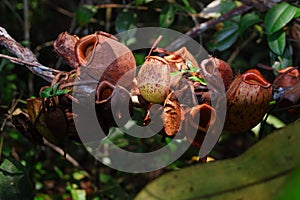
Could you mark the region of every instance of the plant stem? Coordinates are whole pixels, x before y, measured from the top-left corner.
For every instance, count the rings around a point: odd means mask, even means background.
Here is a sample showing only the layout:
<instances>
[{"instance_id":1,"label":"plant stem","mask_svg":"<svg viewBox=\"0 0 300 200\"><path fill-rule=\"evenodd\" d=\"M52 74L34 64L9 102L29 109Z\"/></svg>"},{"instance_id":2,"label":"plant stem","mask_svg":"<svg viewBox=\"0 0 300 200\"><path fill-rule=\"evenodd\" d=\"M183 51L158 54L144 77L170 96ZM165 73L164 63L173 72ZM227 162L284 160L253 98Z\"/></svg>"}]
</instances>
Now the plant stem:
<instances>
[{"instance_id":1,"label":"plant stem","mask_svg":"<svg viewBox=\"0 0 300 200\"><path fill-rule=\"evenodd\" d=\"M226 13L215 19L212 19L205 22L197 25L194 27L189 31L185 33L185 36L189 36L189 37L185 37L184 36L179 38L171 43L166 49L170 51L174 51L178 49L183 46L184 46L184 44L190 40L190 36L192 38L194 38L200 35L200 34L213 27L217 24L233 17L244 13L252 9L252 8L253 7L242 4L244 5L235 8L231 10Z\"/></svg>"}]
</instances>

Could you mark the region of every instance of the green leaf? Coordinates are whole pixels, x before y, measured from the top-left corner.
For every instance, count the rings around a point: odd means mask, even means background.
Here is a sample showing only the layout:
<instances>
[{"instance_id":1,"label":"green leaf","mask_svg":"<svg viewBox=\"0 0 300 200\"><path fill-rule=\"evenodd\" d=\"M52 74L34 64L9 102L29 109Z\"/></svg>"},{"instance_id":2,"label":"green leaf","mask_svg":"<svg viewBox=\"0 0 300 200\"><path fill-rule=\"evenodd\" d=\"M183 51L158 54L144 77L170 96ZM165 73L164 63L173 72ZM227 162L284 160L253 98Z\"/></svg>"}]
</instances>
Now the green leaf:
<instances>
[{"instance_id":1,"label":"green leaf","mask_svg":"<svg viewBox=\"0 0 300 200\"><path fill-rule=\"evenodd\" d=\"M210 48L213 50L216 49L220 51L223 51L227 49L232 46L232 45L237 39L239 34L238 30L238 26L237 24L233 24L230 26L228 26L224 28L216 34L215 38L211 44Z\"/></svg>"},{"instance_id":2,"label":"green leaf","mask_svg":"<svg viewBox=\"0 0 300 200\"><path fill-rule=\"evenodd\" d=\"M283 30L281 31L280 31L271 35L268 35L267 40L268 40L268 44L270 48L275 54L279 55L283 55L285 49L286 43L286 34Z\"/></svg>"},{"instance_id":3,"label":"green leaf","mask_svg":"<svg viewBox=\"0 0 300 200\"><path fill-rule=\"evenodd\" d=\"M300 165L298 165L294 171L288 176L286 180L283 184L278 193L274 199L275 200L296 200L300 199L300 192L299 188L300 184Z\"/></svg>"},{"instance_id":4,"label":"green leaf","mask_svg":"<svg viewBox=\"0 0 300 200\"><path fill-rule=\"evenodd\" d=\"M71 192L70 190L72 197L72 199L75 200L86 200L86 191L82 189L71 189Z\"/></svg>"},{"instance_id":5,"label":"green leaf","mask_svg":"<svg viewBox=\"0 0 300 200\"><path fill-rule=\"evenodd\" d=\"M182 0L185 6L185 7L189 13L194 14L198 13L197 12L190 4L188 0Z\"/></svg>"},{"instance_id":6,"label":"green leaf","mask_svg":"<svg viewBox=\"0 0 300 200\"><path fill-rule=\"evenodd\" d=\"M254 24L254 27L259 34L259 35L261 39L264 35L264 31L262 26L256 24L255 26Z\"/></svg>"},{"instance_id":7,"label":"green leaf","mask_svg":"<svg viewBox=\"0 0 300 200\"><path fill-rule=\"evenodd\" d=\"M235 4L237 3L231 0L223 0L222 2L221 0L220 9L221 14L224 14L233 9L238 5Z\"/></svg>"},{"instance_id":8,"label":"green leaf","mask_svg":"<svg viewBox=\"0 0 300 200\"><path fill-rule=\"evenodd\" d=\"M295 15L297 10L297 8L285 2L282 2L273 7L267 12L264 23L265 24L265 28L268 35L272 34L283 28L286 24L290 22L291 18L292 20Z\"/></svg>"},{"instance_id":9,"label":"green leaf","mask_svg":"<svg viewBox=\"0 0 300 200\"><path fill-rule=\"evenodd\" d=\"M285 50L282 56L278 56L278 59L280 63L280 68L282 69L293 65L293 58L289 48L285 48Z\"/></svg>"},{"instance_id":10,"label":"green leaf","mask_svg":"<svg viewBox=\"0 0 300 200\"><path fill-rule=\"evenodd\" d=\"M186 64L189 69L189 70L186 71L188 72L199 72L199 68L193 66L192 62L188 60L186 60Z\"/></svg>"},{"instance_id":11,"label":"green leaf","mask_svg":"<svg viewBox=\"0 0 300 200\"><path fill-rule=\"evenodd\" d=\"M197 76L192 76L190 77L189 78L189 79L195 82L199 82L203 85L207 85L206 81L202 78L196 77Z\"/></svg>"},{"instance_id":12,"label":"green leaf","mask_svg":"<svg viewBox=\"0 0 300 200\"><path fill-rule=\"evenodd\" d=\"M59 85L60 84L56 83L52 86L53 95L55 95L57 91L57 89Z\"/></svg>"},{"instance_id":13,"label":"green leaf","mask_svg":"<svg viewBox=\"0 0 300 200\"><path fill-rule=\"evenodd\" d=\"M136 65L139 66L141 66L144 62L146 54L145 56L145 54L137 53L133 53L136 61Z\"/></svg>"},{"instance_id":14,"label":"green leaf","mask_svg":"<svg viewBox=\"0 0 300 200\"><path fill-rule=\"evenodd\" d=\"M68 89L64 89L62 90L57 90L54 95L55 96L57 96L67 94L72 91Z\"/></svg>"},{"instance_id":15,"label":"green leaf","mask_svg":"<svg viewBox=\"0 0 300 200\"><path fill-rule=\"evenodd\" d=\"M276 61L275 61L272 66L273 70L274 68L273 72L275 76L279 73L278 72L276 72L282 69L281 66L280 62Z\"/></svg>"},{"instance_id":16,"label":"green leaf","mask_svg":"<svg viewBox=\"0 0 300 200\"><path fill-rule=\"evenodd\" d=\"M276 128L282 128L286 126L287 125L278 118L272 115L269 115L266 121L267 121L267 123L272 125Z\"/></svg>"},{"instance_id":17,"label":"green leaf","mask_svg":"<svg viewBox=\"0 0 300 200\"><path fill-rule=\"evenodd\" d=\"M96 6L88 5L83 5L79 7L76 12L76 17L77 23L81 26L87 26L85 25L89 24L90 20L94 15L97 11L97 10Z\"/></svg>"},{"instance_id":18,"label":"green leaf","mask_svg":"<svg viewBox=\"0 0 300 200\"><path fill-rule=\"evenodd\" d=\"M52 96L53 96L53 92L52 94L53 91L51 87L47 87L49 88L45 88L40 94L40 97L44 98L48 98Z\"/></svg>"},{"instance_id":19,"label":"green leaf","mask_svg":"<svg viewBox=\"0 0 300 200\"><path fill-rule=\"evenodd\" d=\"M102 184L103 183L110 183L108 182L114 179L109 175L102 173L101 172L99 176L101 177L99 177Z\"/></svg>"},{"instance_id":20,"label":"green leaf","mask_svg":"<svg viewBox=\"0 0 300 200\"><path fill-rule=\"evenodd\" d=\"M59 85L60 84L55 84L51 87L46 88L40 93L40 97L44 98L48 98L52 97L66 94L72 91L69 89L61 89L63 90L57 89Z\"/></svg>"},{"instance_id":21,"label":"green leaf","mask_svg":"<svg viewBox=\"0 0 300 200\"><path fill-rule=\"evenodd\" d=\"M297 7L296 14L295 12L294 18L296 18L300 17L300 7Z\"/></svg>"},{"instance_id":22,"label":"green leaf","mask_svg":"<svg viewBox=\"0 0 300 200\"><path fill-rule=\"evenodd\" d=\"M39 193L35 195L34 200L51 200L52 198L47 194Z\"/></svg>"},{"instance_id":23,"label":"green leaf","mask_svg":"<svg viewBox=\"0 0 300 200\"><path fill-rule=\"evenodd\" d=\"M0 199L10 200L21 199L33 199L33 190L31 182L27 173L26 168L15 160L14 160L10 158L8 159L4 159L0 166Z\"/></svg>"},{"instance_id":24,"label":"green leaf","mask_svg":"<svg viewBox=\"0 0 300 200\"><path fill-rule=\"evenodd\" d=\"M123 10L123 11L119 13L116 19L116 24L115 28L117 32L120 32L127 31L127 30L135 28L137 23L137 17L136 13L127 10Z\"/></svg>"},{"instance_id":25,"label":"green leaf","mask_svg":"<svg viewBox=\"0 0 300 200\"><path fill-rule=\"evenodd\" d=\"M199 18L200 17L208 19L211 18L216 18L220 16L221 14L220 12L221 8L220 10L220 5L222 2L218 0L213 0L215 1L212 1L203 8L199 14Z\"/></svg>"},{"instance_id":26,"label":"green leaf","mask_svg":"<svg viewBox=\"0 0 300 200\"><path fill-rule=\"evenodd\" d=\"M141 5L146 2L143 0L135 0L135 4L137 5Z\"/></svg>"},{"instance_id":27,"label":"green leaf","mask_svg":"<svg viewBox=\"0 0 300 200\"><path fill-rule=\"evenodd\" d=\"M249 13L245 15L241 18L241 19L239 23L239 32L241 36L242 36L245 30L251 26L261 21L260 17L257 14L253 13Z\"/></svg>"},{"instance_id":28,"label":"green leaf","mask_svg":"<svg viewBox=\"0 0 300 200\"><path fill-rule=\"evenodd\" d=\"M162 9L162 11L159 17L159 22L160 26L166 28L170 26L173 22L175 17L175 13L174 8L172 4L165 4Z\"/></svg>"},{"instance_id":29,"label":"green leaf","mask_svg":"<svg viewBox=\"0 0 300 200\"><path fill-rule=\"evenodd\" d=\"M77 171L73 173L73 177L75 180L79 180L77 181L84 179L82 178L88 177L88 175L86 171L80 170L81 171Z\"/></svg>"},{"instance_id":30,"label":"green leaf","mask_svg":"<svg viewBox=\"0 0 300 200\"><path fill-rule=\"evenodd\" d=\"M178 71L171 72L170 74L171 76L175 76L181 73L182 73L182 72L178 70Z\"/></svg>"},{"instance_id":31,"label":"green leaf","mask_svg":"<svg viewBox=\"0 0 300 200\"><path fill-rule=\"evenodd\" d=\"M17 79L17 75L15 74L9 74L11 75L7 75L6 78L7 81L13 81Z\"/></svg>"},{"instance_id":32,"label":"green leaf","mask_svg":"<svg viewBox=\"0 0 300 200\"><path fill-rule=\"evenodd\" d=\"M239 199L272 199L280 189L290 173L300 162L299 150L300 142L300 121L288 125L282 129L275 131L262 139L240 156L232 159L221 160L205 164L195 165L171 172L167 173L150 183L136 196L135 200L146 199L166 199L209 199L213 200L218 199L226 200Z\"/></svg>"}]
</instances>

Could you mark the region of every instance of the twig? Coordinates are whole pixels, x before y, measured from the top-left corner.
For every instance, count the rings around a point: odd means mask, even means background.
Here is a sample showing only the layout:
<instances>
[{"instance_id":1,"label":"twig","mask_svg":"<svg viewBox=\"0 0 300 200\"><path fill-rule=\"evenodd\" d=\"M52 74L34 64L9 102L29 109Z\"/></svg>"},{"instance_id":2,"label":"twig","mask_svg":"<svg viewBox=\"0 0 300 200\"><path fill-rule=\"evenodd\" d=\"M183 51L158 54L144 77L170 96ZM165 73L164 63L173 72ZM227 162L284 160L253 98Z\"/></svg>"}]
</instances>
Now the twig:
<instances>
[{"instance_id":1,"label":"twig","mask_svg":"<svg viewBox=\"0 0 300 200\"><path fill-rule=\"evenodd\" d=\"M12 117L12 114L16 108L16 107L18 103L21 99L21 95L18 99L14 99L12 102L10 109L9 109L5 118L3 121L3 122L0 128L0 132L3 132L7 121L9 119Z\"/></svg>"},{"instance_id":2,"label":"twig","mask_svg":"<svg viewBox=\"0 0 300 200\"><path fill-rule=\"evenodd\" d=\"M161 35L159 35L159 36L155 41L150 50L147 57L149 57L152 52L154 49L158 44L161 40L163 36Z\"/></svg>"},{"instance_id":3,"label":"twig","mask_svg":"<svg viewBox=\"0 0 300 200\"><path fill-rule=\"evenodd\" d=\"M25 47L24 47L13 39L7 32L4 28L0 26L0 45L4 46L8 51L19 58L26 66L32 73L40 77L49 82L51 82L55 75L60 71L44 66L38 62L34 53L29 49Z\"/></svg>"},{"instance_id":4,"label":"twig","mask_svg":"<svg viewBox=\"0 0 300 200\"><path fill-rule=\"evenodd\" d=\"M268 70L271 71L275 69L270 66L264 65L266 64L258 63L257 66L258 67L262 69Z\"/></svg>"},{"instance_id":5,"label":"twig","mask_svg":"<svg viewBox=\"0 0 300 200\"><path fill-rule=\"evenodd\" d=\"M95 7L98 9L102 9L113 8L117 9L118 8L128 9L143 10L148 10L150 9L146 6L133 6L129 4L128 5L118 4L100 4ZM154 8L155 11L160 12L161 12L161 9L159 8Z\"/></svg>"},{"instance_id":6,"label":"twig","mask_svg":"<svg viewBox=\"0 0 300 200\"><path fill-rule=\"evenodd\" d=\"M28 3L29 4L28 0L23 0L24 10L23 8L24 24L24 37L25 41L30 42L30 29L29 14L29 7ZM27 46L30 47L30 44Z\"/></svg>"},{"instance_id":7,"label":"twig","mask_svg":"<svg viewBox=\"0 0 300 200\"><path fill-rule=\"evenodd\" d=\"M3 132L7 122L7 120L11 118L12 114L16 107L18 103L21 98L21 96L17 99L18 100L14 99L9 110L8 109L8 113L3 121L1 126L0 129L0 158L1 160L2 150L4 138Z\"/></svg>"},{"instance_id":8,"label":"twig","mask_svg":"<svg viewBox=\"0 0 300 200\"><path fill-rule=\"evenodd\" d=\"M72 156L64 151L64 150L57 146L51 143L45 139L43 140L44 144L50 148L55 151L62 156L75 167L80 169L84 169ZM89 174L86 170L84 170L88 173L86 174Z\"/></svg>"},{"instance_id":9,"label":"twig","mask_svg":"<svg viewBox=\"0 0 300 200\"><path fill-rule=\"evenodd\" d=\"M16 10L11 4L8 0L3 0L4 4L8 7L15 16L19 22L21 26L23 23L23 21L21 17Z\"/></svg>"},{"instance_id":10,"label":"twig","mask_svg":"<svg viewBox=\"0 0 300 200\"><path fill-rule=\"evenodd\" d=\"M53 46L54 42L54 40L50 40L52 41L48 41L41 44L35 47L34 52L37 53L38 52L44 48Z\"/></svg>"},{"instance_id":11,"label":"twig","mask_svg":"<svg viewBox=\"0 0 300 200\"><path fill-rule=\"evenodd\" d=\"M217 24L221 22L231 18L237 15L243 14L244 13L248 11L253 8L251 6L243 5L229 11L226 13L215 19L213 19L197 25L189 31L185 33L185 35L172 42L166 49L170 51L174 51L178 49L184 45L184 44L190 40L191 39L185 36L187 36L194 38L204 32L210 28L214 27Z\"/></svg>"},{"instance_id":12,"label":"twig","mask_svg":"<svg viewBox=\"0 0 300 200\"><path fill-rule=\"evenodd\" d=\"M61 71L51 68L44 66L38 63L33 63L25 61L15 57L7 56L9 55L0 54L0 58L4 58L9 60L13 63L26 66L28 68L37 67L44 71L43 73L46 72L50 72L54 74L54 75L60 73Z\"/></svg>"},{"instance_id":13,"label":"twig","mask_svg":"<svg viewBox=\"0 0 300 200\"><path fill-rule=\"evenodd\" d=\"M247 44L249 44L256 36L257 35L256 32L253 32L246 40L242 42L242 44L237 47L230 56L227 61L228 64L230 65L233 61L238 55L243 48L247 46Z\"/></svg>"},{"instance_id":14,"label":"twig","mask_svg":"<svg viewBox=\"0 0 300 200\"><path fill-rule=\"evenodd\" d=\"M23 24L23 28L24 40L26 41L26 45L24 45L28 48L30 48L30 29L29 9L29 0L23 0L23 19L24 17ZM32 73L31 72L28 76L28 81L27 79L28 85L29 96L32 96L34 93L34 86L33 79L34 77Z\"/></svg>"}]
</instances>

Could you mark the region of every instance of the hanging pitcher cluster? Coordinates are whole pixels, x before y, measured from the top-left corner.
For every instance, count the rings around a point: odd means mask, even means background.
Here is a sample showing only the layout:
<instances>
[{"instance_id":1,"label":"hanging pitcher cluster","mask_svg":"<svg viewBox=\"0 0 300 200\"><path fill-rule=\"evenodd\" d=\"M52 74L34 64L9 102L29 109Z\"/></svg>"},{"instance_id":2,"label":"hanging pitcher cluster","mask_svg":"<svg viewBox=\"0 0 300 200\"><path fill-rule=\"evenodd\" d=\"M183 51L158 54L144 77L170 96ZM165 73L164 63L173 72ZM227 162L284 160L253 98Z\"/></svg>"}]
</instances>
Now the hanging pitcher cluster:
<instances>
[{"instance_id":1,"label":"hanging pitcher cluster","mask_svg":"<svg viewBox=\"0 0 300 200\"><path fill-rule=\"evenodd\" d=\"M144 121L144 125L151 125L151 119L160 120L163 125L163 129L158 133L165 137L187 138L193 146L200 148L206 133L210 125L215 122L216 116L216 110L210 105L209 94L205 81L200 73L200 69L196 60L187 49L184 47L174 52L169 52L158 47L152 51L158 53L162 56L147 56L143 65L142 65L136 78L137 82L138 94L143 100L142 102L146 102L144 107L147 111ZM225 71L229 70L233 74L229 66L224 67L229 67ZM163 106L153 106L159 104Z\"/></svg>"},{"instance_id":2,"label":"hanging pitcher cluster","mask_svg":"<svg viewBox=\"0 0 300 200\"><path fill-rule=\"evenodd\" d=\"M80 138L77 132L74 121L79 116L72 112L72 103L81 104L83 98L85 101L86 97L94 95L93 99L98 119L101 126L105 134L108 134L110 126L116 126L115 119L118 118L122 121L122 113L114 115L111 110L111 102L120 99L119 106L123 104L129 108L131 114L132 106L131 102L122 102L121 100L125 98L130 99L130 95L128 91L131 87L135 74L136 63L133 55L127 47L119 42L111 35L103 32L99 32L80 38L68 34L65 32L60 34L54 44L55 51L74 69L69 72L62 72L57 74L50 86L42 87L40 93L40 97L27 99L27 110L16 113L13 117L13 123L20 132L31 141L38 144L43 143L43 137L49 141L63 148L67 138L75 141L80 142ZM81 90L75 99L73 94L77 92L76 86L80 86ZM96 89L92 86L96 84ZM107 66L103 63L109 63Z\"/></svg>"},{"instance_id":3,"label":"hanging pitcher cluster","mask_svg":"<svg viewBox=\"0 0 300 200\"><path fill-rule=\"evenodd\" d=\"M43 87L40 92L40 97L27 99L27 111L13 115L13 123L27 138L36 143L41 143L43 137L56 144L63 146L65 138L70 138L76 141L80 141L74 124L77 114L72 112L72 103L81 104L83 97L92 96L98 120L105 134L109 133L110 127L122 126L127 123L128 119L127 115L133 116L133 107L139 107L144 109L146 114L142 120L146 126L152 123L155 118L163 124L163 128L158 133L165 137L187 138L193 146L200 148L210 126L216 122L216 112L211 103L211 95L206 82L201 73L199 65L210 62L220 71L216 76L221 76L226 91L227 109L224 130L230 133L240 133L249 130L259 123L267 111L273 94L272 89L272 84L267 81L257 69L251 69L242 74L234 75L230 66L225 62L212 56L199 64L186 47L170 52L160 48L152 48L136 76L136 64L133 54L126 46L122 44L113 36L107 33L99 32L80 38L64 33L60 34L54 44L55 51L74 69L69 72L58 73L50 86ZM293 68L286 71L279 71L277 79L273 82L273 89L283 88L288 91L291 85L295 86L299 85L299 74L297 69ZM288 96L279 97L293 103L299 100L299 96L291 91ZM80 95L74 96L74 86L80 86L84 92L81 99ZM133 102L133 97L137 97L138 102ZM93 88L91 83L96 83L97 87ZM81 76L81 80L74 78Z\"/></svg>"}]
</instances>

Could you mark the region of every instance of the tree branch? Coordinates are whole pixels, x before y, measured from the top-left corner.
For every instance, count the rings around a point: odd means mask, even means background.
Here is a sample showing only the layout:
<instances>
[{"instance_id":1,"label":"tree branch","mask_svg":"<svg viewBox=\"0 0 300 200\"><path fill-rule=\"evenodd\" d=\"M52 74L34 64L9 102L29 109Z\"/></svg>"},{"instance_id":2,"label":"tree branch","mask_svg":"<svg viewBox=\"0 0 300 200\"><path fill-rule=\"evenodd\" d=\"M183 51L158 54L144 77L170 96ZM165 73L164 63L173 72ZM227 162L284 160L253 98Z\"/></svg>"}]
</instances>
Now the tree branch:
<instances>
[{"instance_id":1,"label":"tree branch","mask_svg":"<svg viewBox=\"0 0 300 200\"><path fill-rule=\"evenodd\" d=\"M14 40L7 32L4 28L0 26L0 44L7 48L9 52L10 52L19 58L18 60L14 59L10 59L11 61L16 63L25 65L32 73L40 77L49 82L51 82L56 74L61 71L55 69L44 66L38 62L34 53L29 49L24 47ZM193 38L194 38L209 29L213 27L217 24L221 22L231 18L235 16L249 11L253 7L245 5L245 4L241 6L233 9L219 17L197 25L189 31L184 34ZM174 51L178 49L183 46L190 39L187 37L181 37L171 43L165 50ZM24 60L21 63L20 60Z\"/></svg>"},{"instance_id":2,"label":"tree branch","mask_svg":"<svg viewBox=\"0 0 300 200\"><path fill-rule=\"evenodd\" d=\"M56 74L60 72L61 71L50 68L39 63L34 53L29 49L25 47L24 47L12 38L3 27L0 26L0 45L4 46L8 51L17 57L17 59L9 56L5 58L9 59L13 62L24 65L34 74L40 77L49 82L51 82ZM5 57L5 56L1 55L1 57Z\"/></svg>"},{"instance_id":3,"label":"tree branch","mask_svg":"<svg viewBox=\"0 0 300 200\"><path fill-rule=\"evenodd\" d=\"M237 15L243 14L253 8L244 4L243 5L235 8L231 10L226 13L215 19L212 19L203 23L197 25L189 31L185 33L185 36L181 37L176 40L169 45L166 49L170 51L174 51L182 47L185 43L189 41L190 38L189 37L194 38L207 30L213 27L217 24L221 22L231 18ZM186 36L190 36L188 37L184 37Z\"/></svg>"}]
</instances>

